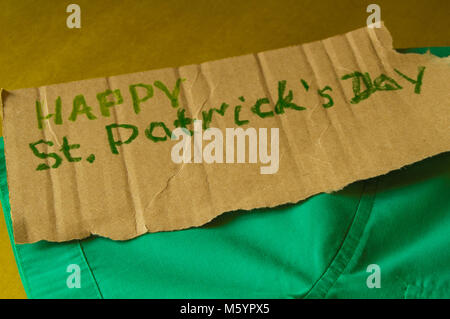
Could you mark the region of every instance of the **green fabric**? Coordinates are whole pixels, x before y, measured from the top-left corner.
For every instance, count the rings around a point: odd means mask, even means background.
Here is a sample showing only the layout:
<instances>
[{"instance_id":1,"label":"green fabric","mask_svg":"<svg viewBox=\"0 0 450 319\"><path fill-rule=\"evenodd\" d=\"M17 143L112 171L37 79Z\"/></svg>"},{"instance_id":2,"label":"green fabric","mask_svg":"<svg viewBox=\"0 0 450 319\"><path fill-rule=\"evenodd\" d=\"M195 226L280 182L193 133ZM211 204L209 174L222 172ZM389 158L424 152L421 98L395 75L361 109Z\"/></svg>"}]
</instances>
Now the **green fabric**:
<instances>
[{"instance_id":1,"label":"green fabric","mask_svg":"<svg viewBox=\"0 0 450 319\"><path fill-rule=\"evenodd\" d=\"M351 184L343 190L332 194L320 194L295 205L288 205L276 208L224 214L204 227L180 231L149 234L124 242L116 242L102 237L64 243L40 243L13 246L23 284L29 298L305 298L450 298L450 153L445 153L383 176ZM11 239L13 241L2 138L0 144L0 180L1 200ZM71 263L81 267L81 289L69 289L65 283L69 274L66 270ZM369 264L378 264L381 270L381 288L367 288L366 281L370 274L366 270ZM450 48L437 48L433 53L443 56L450 54Z\"/></svg>"}]
</instances>

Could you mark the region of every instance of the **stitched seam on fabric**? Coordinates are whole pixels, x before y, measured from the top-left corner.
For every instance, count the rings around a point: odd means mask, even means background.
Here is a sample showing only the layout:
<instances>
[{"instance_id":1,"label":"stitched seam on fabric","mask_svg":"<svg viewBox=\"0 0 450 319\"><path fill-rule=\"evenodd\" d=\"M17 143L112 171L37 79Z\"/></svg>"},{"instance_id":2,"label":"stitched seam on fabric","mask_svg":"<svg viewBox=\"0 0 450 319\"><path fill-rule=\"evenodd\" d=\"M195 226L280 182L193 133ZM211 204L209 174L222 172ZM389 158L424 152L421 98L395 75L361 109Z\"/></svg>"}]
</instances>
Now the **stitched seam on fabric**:
<instances>
[{"instance_id":1,"label":"stitched seam on fabric","mask_svg":"<svg viewBox=\"0 0 450 319\"><path fill-rule=\"evenodd\" d=\"M29 299L34 299L33 295L32 295L29 283L28 278L22 264L22 258L20 252L17 248L15 243L13 237L12 229L8 229L8 233L18 269L21 280L26 294ZM78 242L81 253L82 260L84 260L97 289L98 294L102 300L103 296L90 266L88 262L83 248L82 247L80 242ZM6 213L3 209L5 221L6 223L11 222L11 217L7 218L6 214L10 214L11 213ZM0 189L0 194L3 199L3 194Z\"/></svg>"},{"instance_id":2,"label":"stitched seam on fabric","mask_svg":"<svg viewBox=\"0 0 450 319\"><path fill-rule=\"evenodd\" d=\"M369 219L370 214L372 210L377 188L378 181L377 179L373 182L365 182L361 194L354 216L341 244L332 260L321 276L313 285L304 298L316 298L318 295L323 298L327 296L330 289L331 289L347 267L353 256ZM375 193L367 198L370 202L370 206L363 211L361 207L363 202L366 198L369 190L371 190ZM354 238L354 234L359 232L359 234ZM373 186L368 183L374 183Z\"/></svg>"},{"instance_id":3,"label":"stitched seam on fabric","mask_svg":"<svg viewBox=\"0 0 450 319\"><path fill-rule=\"evenodd\" d=\"M13 251L16 258L16 263L18 266L19 274L22 280L22 284L24 288L26 294L28 298L33 299L29 283L28 278L25 274L21 260L22 260L21 254L20 253L16 246L15 242L11 242L11 240L10 239L11 244L13 247Z\"/></svg>"},{"instance_id":4,"label":"stitched seam on fabric","mask_svg":"<svg viewBox=\"0 0 450 319\"><path fill-rule=\"evenodd\" d=\"M364 182L362 190L353 217L351 222L348 228L340 245L335 254L326 268L323 272L319 279L315 281L315 282L305 296L305 298L309 298L308 297L316 288L323 279L332 266L334 261L337 257L342 248L349 233L355 221L358 209L360 205L366 186L366 182Z\"/></svg>"},{"instance_id":5,"label":"stitched seam on fabric","mask_svg":"<svg viewBox=\"0 0 450 319\"><path fill-rule=\"evenodd\" d=\"M85 262L95 286L97 289L98 294L100 298L100 299L104 299L103 294L102 294L99 286L94 274L88 261L84 250L82 246L81 241L78 241L79 247L81 254L82 258Z\"/></svg>"},{"instance_id":6,"label":"stitched seam on fabric","mask_svg":"<svg viewBox=\"0 0 450 319\"><path fill-rule=\"evenodd\" d=\"M13 246L13 251L18 268L20 277L21 278L23 287L28 298L32 299L33 297L32 296L30 287L28 279L23 268L22 261L21 263L22 258L20 253L16 246L16 245L13 238L13 234L11 232L10 237L10 241L12 248Z\"/></svg>"},{"instance_id":7,"label":"stitched seam on fabric","mask_svg":"<svg viewBox=\"0 0 450 319\"><path fill-rule=\"evenodd\" d=\"M28 280L22 265L21 261L22 259L14 241L13 232L12 227L7 227L7 230L15 259L18 269L21 280L26 294L28 298L32 298L32 296ZM12 224L12 220L10 215L10 212L5 212L5 211L2 206L3 213L5 220L6 225L8 225L8 222ZM0 188L0 193L2 200L3 198L3 193Z\"/></svg>"},{"instance_id":8,"label":"stitched seam on fabric","mask_svg":"<svg viewBox=\"0 0 450 319\"><path fill-rule=\"evenodd\" d=\"M370 205L367 209L367 211L363 214L362 218L366 218L366 219L363 224L362 222L362 227L359 234L357 238L355 238L355 244L352 248L351 250L351 254L348 255L348 259L345 264L345 266L341 269L343 270L338 273L338 275L333 282L328 288L324 297L327 297L329 293L332 288L342 275L344 273L355 254L356 250L360 243L361 238L367 226L368 221L374 206L378 183L378 177L374 182L374 188L373 190L374 194L367 199L370 201Z\"/></svg>"}]
</instances>

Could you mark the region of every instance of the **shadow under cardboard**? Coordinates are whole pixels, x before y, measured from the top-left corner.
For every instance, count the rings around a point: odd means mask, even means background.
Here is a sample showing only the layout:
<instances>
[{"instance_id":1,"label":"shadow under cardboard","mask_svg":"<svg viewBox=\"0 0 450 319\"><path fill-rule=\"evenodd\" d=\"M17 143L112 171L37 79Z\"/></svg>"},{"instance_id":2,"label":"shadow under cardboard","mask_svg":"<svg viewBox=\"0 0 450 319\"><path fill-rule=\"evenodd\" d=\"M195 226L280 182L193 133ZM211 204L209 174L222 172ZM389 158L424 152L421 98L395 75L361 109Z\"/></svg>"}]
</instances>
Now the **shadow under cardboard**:
<instances>
[{"instance_id":1,"label":"shadow under cardboard","mask_svg":"<svg viewBox=\"0 0 450 319\"><path fill-rule=\"evenodd\" d=\"M389 191L410 186L424 181L442 176L446 176L450 179L450 152L446 152L413 164L405 166L398 170L392 171L385 175L379 176L369 179L355 182L346 186L345 188L339 191L328 194L326 195L330 196L359 197L362 195L359 187L353 187L357 184L372 183L383 180L383 183L378 183L376 193L390 192ZM308 201L311 197L296 203L290 203L271 208L261 208L248 211L241 210L228 212L221 214L205 225L200 228L213 228L220 227L241 218L243 214L268 213L283 213L285 210ZM369 195L376 191L367 188L364 193Z\"/></svg>"},{"instance_id":2,"label":"shadow under cardboard","mask_svg":"<svg viewBox=\"0 0 450 319\"><path fill-rule=\"evenodd\" d=\"M326 194L318 194L296 203L290 203L271 208L261 208L248 211L240 210L223 213L204 225L197 228L210 229L214 229L235 222L239 219L244 218L250 214L281 214L297 205L301 205L316 196L335 196L353 198L360 198L363 194L370 195L374 192L374 188L364 187L364 185L377 182L376 194L409 187L431 179L440 178L446 178L450 179L450 152L446 152L407 166L384 175L365 180L355 182L346 186L345 188L339 191ZM87 243L97 239L112 241L111 239L95 235L89 237L81 240L73 240L62 243L56 243L41 241L30 245L38 245L43 248L49 245L75 243L79 241L83 243ZM124 244L130 241L137 240L145 236L151 236L158 233L149 233L129 240L115 242L119 244ZM188 229L179 231L187 231Z\"/></svg>"}]
</instances>

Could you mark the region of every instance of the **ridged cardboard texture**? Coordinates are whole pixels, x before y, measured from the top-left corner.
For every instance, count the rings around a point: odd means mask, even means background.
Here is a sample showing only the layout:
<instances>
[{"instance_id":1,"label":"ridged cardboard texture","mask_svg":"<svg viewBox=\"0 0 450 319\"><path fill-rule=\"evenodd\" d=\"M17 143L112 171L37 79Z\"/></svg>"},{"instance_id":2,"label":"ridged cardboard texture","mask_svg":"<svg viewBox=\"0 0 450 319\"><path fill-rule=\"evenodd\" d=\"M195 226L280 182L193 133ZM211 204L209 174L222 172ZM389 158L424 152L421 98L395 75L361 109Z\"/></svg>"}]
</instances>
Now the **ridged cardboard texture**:
<instances>
[{"instance_id":1,"label":"ridged cardboard texture","mask_svg":"<svg viewBox=\"0 0 450 319\"><path fill-rule=\"evenodd\" d=\"M338 190L352 182L377 176L434 155L450 150L450 72L449 59L440 59L430 55L400 54L394 51L389 33L384 26L379 29L366 27L321 41L195 65L2 92L6 162L15 240L19 243L32 243L40 240L61 241L84 238L94 234L117 240L125 240L150 232L178 230L203 225L224 212L274 206L297 202L318 193ZM278 148L279 163L274 171L264 174L262 168L268 164L250 162L249 152L244 163L226 163L225 154L233 151L237 157L237 143L222 145L223 163L195 162L193 158L211 142L205 139L193 146L191 163L177 163L172 159L173 148L179 141L170 138L177 126L194 135L194 122L202 119L201 135L216 127L226 136L226 128L254 129L267 128L267 143L258 147L267 146L268 154ZM278 128L278 139L273 139L275 132L271 128ZM250 139L247 135L247 149L250 153Z\"/></svg>"}]
</instances>

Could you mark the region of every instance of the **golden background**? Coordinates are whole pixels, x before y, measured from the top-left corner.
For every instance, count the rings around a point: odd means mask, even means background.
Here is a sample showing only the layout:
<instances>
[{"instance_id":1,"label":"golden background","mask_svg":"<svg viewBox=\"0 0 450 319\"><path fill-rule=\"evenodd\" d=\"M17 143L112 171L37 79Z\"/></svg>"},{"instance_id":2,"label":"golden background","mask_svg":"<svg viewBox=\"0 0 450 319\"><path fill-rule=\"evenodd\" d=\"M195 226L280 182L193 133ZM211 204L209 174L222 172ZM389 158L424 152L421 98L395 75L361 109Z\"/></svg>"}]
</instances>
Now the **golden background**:
<instances>
[{"instance_id":1,"label":"golden background","mask_svg":"<svg viewBox=\"0 0 450 319\"><path fill-rule=\"evenodd\" d=\"M0 87L10 90L56 83L202 62L215 59L272 49L321 39L352 30L365 25L368 14L365 9L371 2L381 6L381 17L392 33L395 48L434 46L450 46L450 29L449 24L450 0L392 0L388 1L378 0L304 0L150 0L144 1L104 0L66 0L0 0ZM26 298L18 273L3 217L0 217L0 298ZM66 8L71 2L81 6L81 29L67 29L66 24Z\"/></svg>"}]
</instances>

